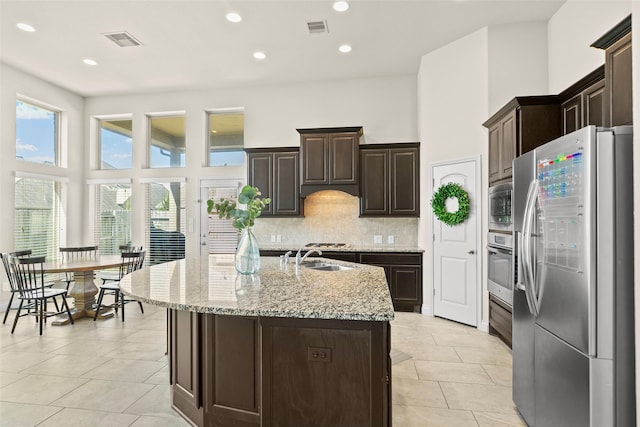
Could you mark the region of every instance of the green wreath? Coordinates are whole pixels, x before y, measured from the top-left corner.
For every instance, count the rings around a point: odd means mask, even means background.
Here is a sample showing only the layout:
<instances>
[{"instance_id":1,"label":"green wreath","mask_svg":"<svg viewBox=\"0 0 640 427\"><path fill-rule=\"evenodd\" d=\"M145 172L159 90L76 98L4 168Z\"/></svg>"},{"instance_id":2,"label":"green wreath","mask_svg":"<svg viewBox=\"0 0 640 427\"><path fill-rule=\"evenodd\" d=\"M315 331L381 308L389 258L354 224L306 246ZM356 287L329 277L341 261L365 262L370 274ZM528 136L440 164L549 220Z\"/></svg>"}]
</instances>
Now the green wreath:
<instances>
[{"instance_id":1,"label":"green wreath","mask_svg":"<svg viewBox=\"0 0 640 427\"><path fill-rule=\"evenodd\" d=\"M453 183L448 183L441 186L434 194L431 200L431 206L436 217L441 221L450 226L456 225L465 221L469 215L470 209L470 199L468 194L460 185ZM449 198L456 198L458 201L458 210L455 212L448 212L446 209L446 200Z\"/></svg>"}]
</instances>

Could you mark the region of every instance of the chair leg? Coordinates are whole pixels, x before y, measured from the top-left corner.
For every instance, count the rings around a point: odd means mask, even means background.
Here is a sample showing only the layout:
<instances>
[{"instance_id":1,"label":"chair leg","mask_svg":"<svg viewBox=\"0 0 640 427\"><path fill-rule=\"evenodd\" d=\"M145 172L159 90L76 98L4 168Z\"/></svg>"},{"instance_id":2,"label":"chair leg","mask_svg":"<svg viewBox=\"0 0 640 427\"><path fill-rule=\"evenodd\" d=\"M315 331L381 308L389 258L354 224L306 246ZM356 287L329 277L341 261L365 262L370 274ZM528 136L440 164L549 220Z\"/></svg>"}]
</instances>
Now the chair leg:
<instances>
[{"instance_id":1,"label":"chair leg","mask_svg":"<svg viewBox=\"0 0 640 427\"><path fill-rule=\"evenodd\" d=\"M114 308L117 314L119 309L120 303L119 296L119 292L117 291L113 291L114 299Z\"/></svg>"},{"instance_id":2,"label":"chair leg","mask_svg":"<svg viewBox=\"0 0 640 427\"><path fill-rule=\"evenodd\" d=\"M39 302L40 306L39 330L39 334L42 335L43 329L44 317L45 311L44 313L45 304L46 300L42 301L42 300Z\"/></svg>"},{"instance_id":3,"label":"chair leg","mask_svg":"<svg viewBox=\"0 0 640 427\"><path fill-rule=\"evenodd\" d=\"M144 311L142 303L139 300L138 303L142 314L144 314Z\"/></svg>"},{"instance_id":4,"label":"chair leg","mask_svg":"<svg viewBox=\"0 0 640 427\"><path fill-rule=\"evenodd\" d=\"M19 317L20 317L20 314L24 300L21 299L20 302L12 327L11 333L13 334Z\"/></svg>"},{"instance_id":5,"label":"chair leg","mask_svg":"<svg viewBox=\"0 0 640 427\"><path fill-rule=\"evenodd\" d=\"M57 301L56 297L54 297L52 298L56 309L56 312L60 312L60 309L58 304ZM64 296L63 297L64 299Z\"/></svg>"},{"instance_id":6,"label":"chair leg","mask_svg":"<svg viewBox=\"0 0 640 427\"><path fill-rule=\"evenodd\" d=\"M14 295L14 292L11 292L10 298L8 303L7 308L5 312L3 322L1 323L5 324L10 310Z\"/></svg>"},{"instance_id":7,"label":"chair leg","mask_svg":"<svg viewBox=\"0 0 640 427\"><path fill-rule=\"evenodd\" d=\"M121 317L123 323L125 320L125 300L124 295L120 295L121 304L121 312L122 310ZM116 291L117 296L119 294L120 294L120 291Z\"/></svg>"},{"instance_id":8,"label":"chair leg","mask_svg":"<svg viewBox=\"0 0 640 427\"><path fill-rule=\"evenodd\" d=\"M63 308L65 308L69 318L70 322L73 326L74 323L74 320L69 308L66 298L65 299L63 295ZM98 313L98 311L95 312ZM94 319L95 321L95 316Z\"/></svg>"},{"instance_id":9,"label":"chair leg","mask_svg":"<svg viewBox=\"0 0 640 427\"><path fill-rule=\"evenodd\" d=\"M93 320L96 321L97 318L99 313L104 295L105 290L101 288L100 291L98 299L97 304L95 311Z\"/></svg>"}]
</instances>

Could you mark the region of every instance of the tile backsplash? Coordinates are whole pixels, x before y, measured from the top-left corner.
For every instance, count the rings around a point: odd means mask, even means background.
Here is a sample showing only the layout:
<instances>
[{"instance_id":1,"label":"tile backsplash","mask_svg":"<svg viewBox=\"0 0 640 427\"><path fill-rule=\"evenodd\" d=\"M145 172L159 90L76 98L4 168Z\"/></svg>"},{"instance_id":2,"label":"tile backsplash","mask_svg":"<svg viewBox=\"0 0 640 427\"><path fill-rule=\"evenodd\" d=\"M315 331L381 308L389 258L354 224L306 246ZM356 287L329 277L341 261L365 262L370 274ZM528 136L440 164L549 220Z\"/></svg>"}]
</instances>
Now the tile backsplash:
<instances>
[{"instance_id":1,"label":"tile backsplash","mask_svg":"<svg viewBox=\"0 0 640 427\"><path fill-rule=\"evenodd\" d=\"M260 244L266 246L276 243L271 241L271 236L280 236L280 243L289 244L296 246L312 242L328 242L345 243L355 246L389 246L418 247L418 218L394 218L390 217L376 218L359 218L359 198L339 191L328 190L314 193L304 199L304 217L298 218L258 218L254 228L254 232ZM374 243L374 235L382 236L382 243ZM393 236L394 244L388 244L388 236Z\"/></svg>"}]
</instances>

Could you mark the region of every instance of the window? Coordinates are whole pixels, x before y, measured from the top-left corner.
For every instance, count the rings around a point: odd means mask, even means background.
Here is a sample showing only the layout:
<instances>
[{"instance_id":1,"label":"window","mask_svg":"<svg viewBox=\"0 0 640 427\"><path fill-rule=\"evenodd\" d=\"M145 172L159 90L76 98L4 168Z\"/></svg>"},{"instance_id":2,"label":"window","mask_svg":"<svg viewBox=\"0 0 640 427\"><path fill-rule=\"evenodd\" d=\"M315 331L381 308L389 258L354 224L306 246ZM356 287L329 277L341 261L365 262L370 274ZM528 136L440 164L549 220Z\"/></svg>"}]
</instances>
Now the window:
<instances>
[{"instance_id":1,"label":"window","mask_svg":"<svg viewBox=\"0 0 640 427\"><path fill-rule=\"evenodd\" d=\"M131 244L131 184L127 183L105 183L103 184L96 184L96 191L94 241L98 246L101 254L120 254L119 245Z\"/></svg>"},{"instance_id":2,"label":"window","mask_svg":"<svg viewBox=\"0 0 640 427\"><path fill-rule=\"evenodd\" d=\"M54 165L59 165L58 157L59 143L59 112L20 100L16 100L16 158L27 161L36 163Z\"/></svg>"},{"instance_id":3,"label":"window","mask_svg":"<svg viewBox=\"0 0 640 427\"><path fill-rule=\"evenodd\" d=\"M99 119L100 134L99 138L100 142L100 158L99 169L132 169L132 119Z\"/></svg>"},{"instance_id":4,"label":"window","mask_svg":"<svg viewBox=\"0 0 640 427\"><path fill-rule=\"evenodd\" d=\"M185 208L186 194L184 182L147 182L146 187L146 203L148 207L146 221L146 245L147 251L146 262L151 265L184 258L185 254Z\"/></svg>"},{"instance_id":5,"label":"window","mask_svg":"<svg viewBox=\"0 0 640 427\"><path fill-rule=\"evenodd\" d=\"M208 113L208 117L209 131L208 129L209 141L208 147L209 153L209 166L243 166L245 155L243 150L244 146L244 113L235 111L233 112L212 112Z\"/></svg>"},{"instance_id":6,"label":"window","mask_svg":"<svg viewBox=\"0 0 640 427\"><path fill-rule=\"evenodd\" d=\"M184 167L186 150L185 145L185 119L184 115L175 115L171 116L149 116L149 168Z\"/></svg>"},{"instance_id":7,"label":"window","mask_svg":"<svg viewBox=\"0 0 640 427\"><path fill-rule=\"evenodd\" d=\"M208 214L208 224L207 241L208 253L213 254L234 254L237 247L239 235L238 231L232 226L232 221L227 219L220 219L216 213ZM208 195L207 199L218 201L223 198L225 199L236 200L239 192L239 186L220 184L215 186L207 188Z\"/></svg>"},{"instance_id":8,"label":"window","mask_svg":"<svg viewBox=\"0 0 640 427\"><path fill-rule=\"evenodd\" d=\"M60 238L60 232L62 224L62 212L60 198L62 183L51 180L23 177L15 177L15 196L14 251L31 249L33 256L45 256L49 259L57 258Z\"/></svg>"}]
</instances>

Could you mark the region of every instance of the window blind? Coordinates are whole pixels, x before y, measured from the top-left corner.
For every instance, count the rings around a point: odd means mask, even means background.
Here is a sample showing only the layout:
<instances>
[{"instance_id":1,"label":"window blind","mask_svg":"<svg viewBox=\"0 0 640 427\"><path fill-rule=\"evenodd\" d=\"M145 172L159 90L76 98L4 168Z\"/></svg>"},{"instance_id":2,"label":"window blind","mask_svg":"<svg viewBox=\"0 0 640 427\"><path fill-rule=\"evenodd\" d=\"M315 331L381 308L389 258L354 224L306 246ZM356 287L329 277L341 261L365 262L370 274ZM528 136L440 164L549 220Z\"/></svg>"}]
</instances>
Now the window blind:
<instances>
[{"instance_id":1,"label":"window blind","mask_svg":"<svg viewBox=\"0 0 640 427\"><path fill-rule=\"evenodd\" d=\"M237 231L232 225L232 221L228 219L220 219L217 214L212 212L208 216L207 245L209 254L231 254L235 253L237 247L239 235ZM239 190L237 186L225 185L225 186L208 187L208 199L213 200L218 203L222 198L226 199L237 200Z\"/></svg>"},{"instance_id":2,"label":"window blind","mask_svg":"<svg viewBox=\"0 0 640 427\"><path fill-rule=\"evenodd\" d=\"M120 254L119 245L131 244L131 201L132 191L131 184L127 183L105 183L96 185L95 198L94 243L98 245L100 254Z\"/></svg>"},{"instance_id":3,"label":"window blind","mask_svg":"<svg viewBox=\"0 0 640 427\"><path fill-rule=\"evenodd\" d=\"M145 183L146 191L146 208L145 229L147 254L145 261L148 265L152 265L184 258L185 254L185 221L186 187L184 180L178 182L149 182Z\"/></svg>"}]
</instances>

